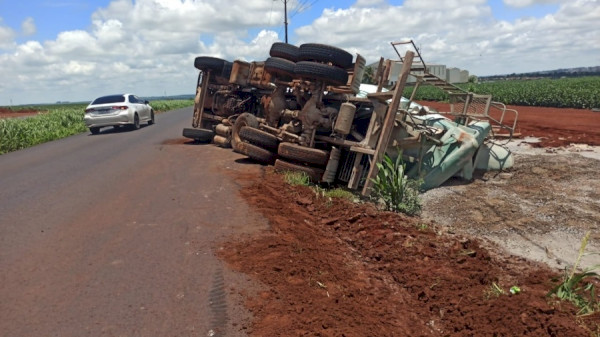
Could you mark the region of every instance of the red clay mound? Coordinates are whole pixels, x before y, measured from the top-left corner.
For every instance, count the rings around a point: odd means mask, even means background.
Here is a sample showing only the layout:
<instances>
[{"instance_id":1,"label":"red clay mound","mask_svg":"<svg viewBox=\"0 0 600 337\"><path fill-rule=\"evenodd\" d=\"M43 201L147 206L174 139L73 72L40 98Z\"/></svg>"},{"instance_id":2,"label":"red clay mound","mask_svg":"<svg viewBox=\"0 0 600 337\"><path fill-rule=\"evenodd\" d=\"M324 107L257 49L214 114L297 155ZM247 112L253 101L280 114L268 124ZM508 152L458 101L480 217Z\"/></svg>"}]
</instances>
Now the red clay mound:
<instances>
[{"instance_id":1,"label":"red clay mound","mask_svg":"<svg viewBox=\"0 0 600 337\"><path fill-rule=\"evenodd\" d=\"M267 168L267 173L241 192L249 204L269 220L271 229L253 237L228 243L230 249L221 252L223 258L236 270L243 272L266 286L266 290L247 299L247 305L255 317L250 331L253 336L569 336L590 336L576 321L573 308L568 304L557 304L545 296L557 275L545 268L514 258L494 258L474 240L447 234L440 235L417 219L389 212L378 212L372 205L325 199L307 187L292 187L284 183L281 177ZM509 295L509 287L518 285L522 291L519 295ZM499 295L493 292L494 283L506 293Z\"/></svg>"}]
</instances>

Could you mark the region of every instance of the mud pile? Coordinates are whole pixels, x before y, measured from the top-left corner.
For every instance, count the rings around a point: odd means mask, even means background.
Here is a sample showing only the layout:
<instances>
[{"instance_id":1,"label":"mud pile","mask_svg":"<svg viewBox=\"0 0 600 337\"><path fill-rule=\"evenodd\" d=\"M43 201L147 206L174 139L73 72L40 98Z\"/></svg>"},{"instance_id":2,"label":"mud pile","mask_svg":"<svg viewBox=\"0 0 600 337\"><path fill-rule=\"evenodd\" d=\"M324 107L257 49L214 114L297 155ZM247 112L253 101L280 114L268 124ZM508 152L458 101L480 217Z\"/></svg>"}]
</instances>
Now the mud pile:
<instances>
[{"instance_id":1,"label":"mud pile","mask_svg":"<svg viewBox=\"0 0 600 337\"><path fill-rule=\"evenodd\" d=\"M227 249L221 251L222 257L233 269L248 275L265 287L255 295L248 296L245 304L255 316L249 334L259 336L522 336L590 336L590 332L576 321L574 314L577 310L567 303L557 303L545 296L560 276L543 265L537 265L520 258L491 254L475 239L457 235L440 233L435 224L393 213L377 211L372 205L322 197L309 188L289 186L267 167L264 177L258 178L241 192L249 204L269 220L270 230L255 236L236 239L224 245ZM508 289L517 285L522 291L512 296ZM594 326L600 317L588 317L588 326Z\"/></svg>"}]
</instances>

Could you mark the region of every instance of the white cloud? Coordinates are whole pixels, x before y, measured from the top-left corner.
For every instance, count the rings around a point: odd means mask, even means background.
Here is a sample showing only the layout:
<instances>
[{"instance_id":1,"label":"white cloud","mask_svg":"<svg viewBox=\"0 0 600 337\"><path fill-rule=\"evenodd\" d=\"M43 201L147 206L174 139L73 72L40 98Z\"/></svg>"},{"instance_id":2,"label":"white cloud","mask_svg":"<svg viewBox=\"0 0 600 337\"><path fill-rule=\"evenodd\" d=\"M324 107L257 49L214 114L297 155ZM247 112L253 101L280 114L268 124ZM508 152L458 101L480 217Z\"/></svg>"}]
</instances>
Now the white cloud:
<instances>
[{"instance_id":1,"label":"white cloud","mask_svg":"<svg viewBox=\"0 0 600 337\"><path fill-rule=\"evenodd\" d=\"M33 18L29 17L23 21L23 22L21 26L22 34L26 36L30 36L35 34L37 30L36 27L35 23Z\"/></svg>"},{"instance_id":2,"label":"white cloud","mask_svg":"<svg viewBox=\"0 0 600 337\"><path fill-rule=\"evenodd\" d=\"M15 43L14 44L15 33L11 28L4 25L3 20L0 16L0 50L3 49L9 49L14 47Z\"/></svg>"},{"instance_id":3,"label":"white cloud","mask_svg":"<svg viewBox=\"0 0 600 337\"><path fill-rule=\"evenodd\" d=\"M97 10L92 16L90 30L75 30L62 32L53 40L44 42L30 41L20 44L15 43L16 33L0 21L0 49L5 49L7 53L0 52L0 74L12 80L12 85L0 87L0 104L8 104L2 100L9 96L21 96L30 100L35 96L35 102L52 102L58 100L88 100L101 93L125 91L146 95L157 95L167 91L172 94L193 93L197 72L193 66L194 57L201 54L217 56L232 60L239 58L247 60L266 59L271 44L279 39L276 32L264 28L273 23L283 21L281 10L271 12L271 1L253 0L225 4L218 0L197 1L191 0L114 0L106 7ZM27 18L21 26L24 35L33 34L36 28L33 19ZM249 36L248 29L263 28L254 36Z\"/></svg>"},{"instance_id":4,"label":"white cloud","mask_svg":"<svg viewBox=\"0 0 600 337\"><path fill-rule=\"evenodd\" d=\"M353 6L356 7L373 7L382 5L386 4L386 1L384 0L357 0Z\"/></svg>"},{"instance_id":5,"label":"white cloud","mask_svg":"<svg viewBox=\"0 0 600 337\"><path fill-rule=\"evenodd\" d=\"M570 0L565 1L557 0L503 0L503 2L507 5L511 7L520 8L526 7L539 4L554 4L562 2L566 2Z\"/></svg>"},{"instance_id":6,"label":"white cloud","mask_svg":"<svg viewBox=\"0 0 600 337\"><path fill-rule=\"evenodd\" d=\"M370 62L377 61L381 56L398 58L388 42L413 39L422 52L425 61L429 63L440 63L465 69L475 74L484 75L554 69L568 67L600 65L600 30L590 28L595 27L600 19L600 4L598 0L579 0L565 2L556 13L540 18L524 18L512 23L493 19L491 9L485 0L452 0L441 2L434 0L406 0L403 5L386 8L370 8L326 9L313 23L295 30L301 42L319 42L332 44L363 55Z\"/></svg>"},{"instance_id":7,"label":"white cloud","mask_svg":"<svg viewBox=\"0 0 600 337\"><path fill-rule=\"evenodd\" d=\"M282 39L277 32L283 19L282 10L273 10L273 1L251 0L230 2L225 5L219 0L114 0L107 7L99 9L92 15L88 29L64 31L53 40L44 42L32 41L16 44L17 33L0 21L0 71L5 81L12 84L0 87L0 105L7 104L6 97L13 97L16 104L72 100L90 100L99 94L126 91L148 96L152 95L194 93L197 74L192 62L197 55L210 55L227 59L264 60L272 43ZM377 61L380 56L397 58L389 42L414 38L427 62L459 67L480 75L542 70L600 64L599 30L593 29L600 18L600 0L564 1L557 12L541 18L523 18L512 22L496 21L486 0L406 0L402 6L394 6L383 0L358 0L349 8L341 9L329 8L308 25L296 28L293 43L317 42L334 45L365 56L369 62ZM27 18L21 27L23 34L35 31L35 23Z\"/></svg>"},{"instance_id":8,"label":"white cloud","mask_svg":"<svg viewBox=\"0 0 600 337\"><path fill-rule=\"evenodd\" d=\"M69 61L68 63L63 65L63 73L70 75L91 75L97 66L94 63L88 62Z\"/></svg>"}]
</instances>

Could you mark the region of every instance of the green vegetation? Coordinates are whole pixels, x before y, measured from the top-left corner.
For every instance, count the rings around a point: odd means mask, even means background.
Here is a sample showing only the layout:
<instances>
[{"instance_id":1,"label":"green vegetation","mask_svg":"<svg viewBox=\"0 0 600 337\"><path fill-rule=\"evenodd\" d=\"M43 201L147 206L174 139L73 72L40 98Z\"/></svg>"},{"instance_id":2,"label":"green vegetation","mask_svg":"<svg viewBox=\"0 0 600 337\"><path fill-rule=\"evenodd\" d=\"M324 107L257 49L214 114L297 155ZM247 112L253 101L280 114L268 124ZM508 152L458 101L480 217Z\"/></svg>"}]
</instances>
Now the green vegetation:
<instances>
[{"instance_id":1,"label":"green vegetation","mask_svg":"<svg viewBox=\"0 0 600 337\"><path fill-rule=\"evenodd\" d=\"M600 108L600 76L590 76L586 77L553 79L509 80L491 82L458 84L462 89L479 94L491 94L494 100L505 104L529 106L557 107L562 108L581 108L585 109ZM418 89L414 100L447 101L448 97L443 91L432 86L424 85ZM410 97L413 87L407 87L404 92L405 97Z\"/></svg>"},{"instance_id":2,"label":"green vegetation","mask_svg":"<svg viewBox=\"0 0 600 337\"><path fill-rule=\"evenodd\" d=\"M334 188L336 189L331 189L326 191L325 196L330 198L334 198L345 199L351 201L356 201L357 199L356 195L353 193L347 190L340 188Z\"/></svg>"},{"instance_id":3,"label":"green vegetation","mask_svg":"<svg viewBox=\"0 0 600 337\"><path fill-rule=\"evenodd\" d=\"M405 164L402 160L402 153L400 152L395 162L387 155L385 155L383 161L377 164L379 171L375 179L373 179L373 198L384 205L387 210L413 215L419 214L421 210L421 203L418 190L420 183L417 181L409 179L405 174Z\"/></svg>"},{"instance_id":4,"label":"green vegetation","mask_svg":"<svg viewBox=\"0 0 600 337\"><path fill-rule=\"evenodd\" d=\"M183 100L163 100L151 101L150 104L154 110L154 111L158 113L182 108L186 107L193 106L194 102L193 99L187 99Z\"/></svg>"},{"instance_id":5,"label":"green vegetation","mask_svg":"<svg viewBox=\"0 0 600 337\"><path fill-rule=\"evenodd\" d=\"M326 198L330 200L335 198L339 198L344 199L355 202L358 200L357 196L350 191L340 188L327 189L317 185L312 184L309 177L306 173L302 172L290 171L284 171L283 175L285 182L293 186L306 186L311 188L318 197Z\"/></svg>"},{"instance_id":6,"label":"green vegetation","mask_svg":"<svg viewBox=\"0 0 600 337\"><path fill-rule=\"evenodd\" d=\"M311 185L309 176L305 173L304 172L288 171L284 171L283 174L285 182L293 186L299 186L297 185L305 186L309 186Z\"/></svg>"},{"instance_id":7,"label":"green vegetation","mask_svg":"<svg viewBox=\"0 0 600 337\"><path fill-rule=\"evenodd\" d=\"M87 104L59 104L55 105L35 106L24 106L13 109L18 110L31 109L44 112L38 115L25 118L14 118L0 119L0 154L18 150L46 142L63 138L86 131L87 129L83 121L83 111ZM171 110L193 105L193 100L169 100L167 101L155 101L150 103L156 113L163 111Z\"/></svg>"},{"instance_id":8,"label":"green vegetation","mask_svg":"<svg viewBox=\"0 0 600 337\"><path fill-rule=\"evenodd\" d=\"M600 311L600 302L598 299L595 286L600 280L600 274L596 271L600 266L596 266L592 268L588 268L581 272L577 272L577 269L583 256L590 236L590 231L583 238L577 259L570 273L565 273L561 282L547 294L550 296L554 296L561 300L569 301L580 308L579 314L585 315L594 313Z\"/></svg>"},{"instance_id":9,"label":"green vegetation","mask_svg":"<svg viewBox=\"0 0 600 337\"><path fill-rule=\"evenodd\" d=\"M83 122L83 108L58 108L49 112L26 118L18 118L0 119L0 154L18 150L46 142L66 137L83 132L87 129Z\"/></svg>"}]
</instances>

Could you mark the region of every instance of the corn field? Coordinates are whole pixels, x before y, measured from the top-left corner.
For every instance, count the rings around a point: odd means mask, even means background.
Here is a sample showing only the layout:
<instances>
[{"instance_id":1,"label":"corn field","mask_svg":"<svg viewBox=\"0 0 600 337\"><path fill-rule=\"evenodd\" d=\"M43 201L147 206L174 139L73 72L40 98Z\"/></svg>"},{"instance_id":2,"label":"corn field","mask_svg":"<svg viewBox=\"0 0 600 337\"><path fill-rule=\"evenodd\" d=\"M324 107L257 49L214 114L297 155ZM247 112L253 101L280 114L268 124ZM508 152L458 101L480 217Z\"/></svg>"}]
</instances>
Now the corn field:
<instances>
[{"instance_id":1,"label":"corn field","mask_svg":"<svg viewBox=\"0 0 600 337\"><path fill-rule=\"evenodd\" d=\"M600 77L591 76L589 77L550 79L518 80L510 80L490 82L457 84L457 86L465 90L478 94L491 94L494 101L512 105L591 109L600 107ZM414 100L448 101L448 96L441 90L432 86L421 86ZM412 87L407 87L403 93L408 98L412 92Z\"/></svg>"},{"instance_id":2,"label":"corn field","mask_svg":"<svg viewBox=\"0 0 600 337\"><path fill-rule=\"evenodd\" d=\"M158 113L171 110L192 106L195 102L191 99L186 100L161 100L149 102L155 112Z\"/></svg>"},{"instance_id":3,"label":"corn field","mask_svg":"<svg viewBox=\"0 0 600 337\"><path fill-rule=\"evenodd\" d=\"M67 104L69 105L42 106L33 107L42 113L38 115L25 118L12 118L0 119L0 154L15 151L46 142L63 138L86 131L87 129L83 121L85 104ZM189 106L193 105L193 100L162 100L149 103L157 113Z\"/></svg>"}]
</instances>

